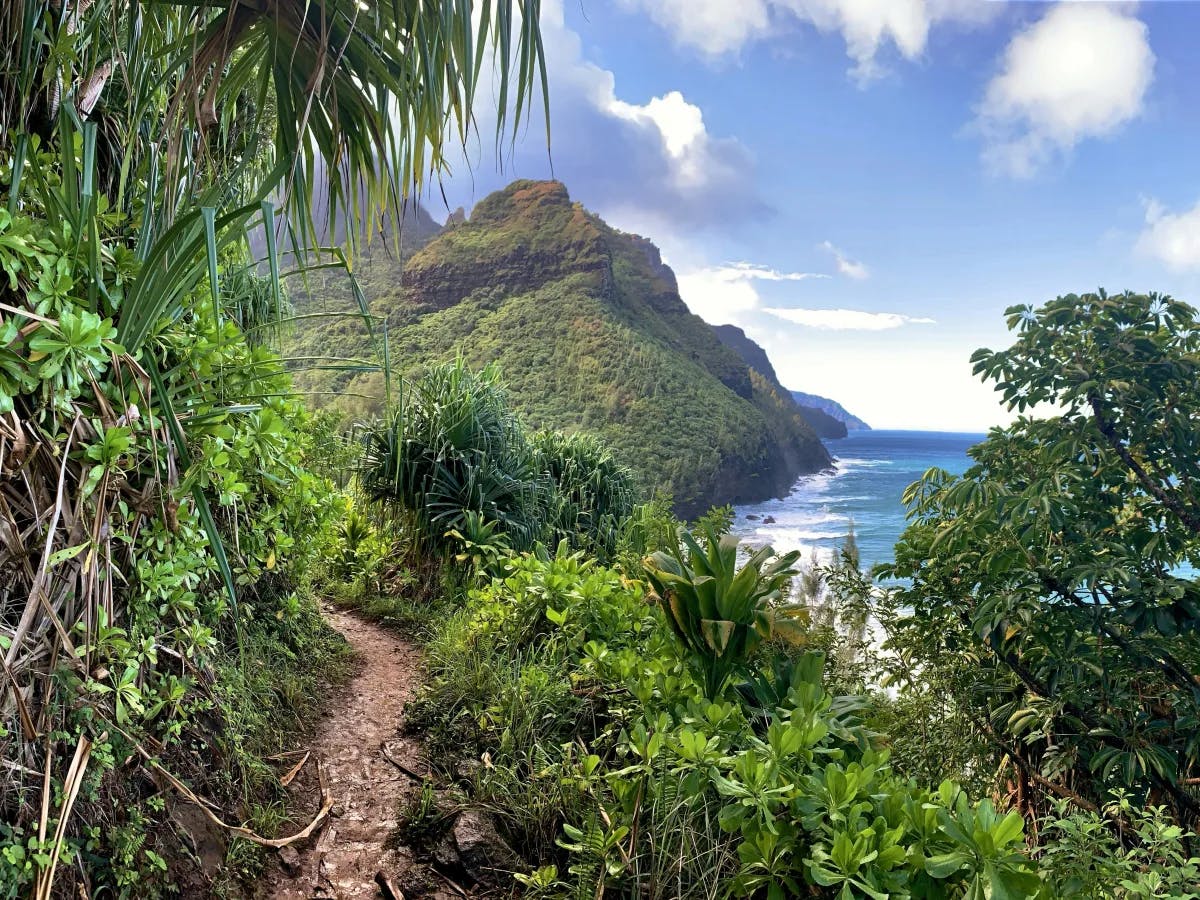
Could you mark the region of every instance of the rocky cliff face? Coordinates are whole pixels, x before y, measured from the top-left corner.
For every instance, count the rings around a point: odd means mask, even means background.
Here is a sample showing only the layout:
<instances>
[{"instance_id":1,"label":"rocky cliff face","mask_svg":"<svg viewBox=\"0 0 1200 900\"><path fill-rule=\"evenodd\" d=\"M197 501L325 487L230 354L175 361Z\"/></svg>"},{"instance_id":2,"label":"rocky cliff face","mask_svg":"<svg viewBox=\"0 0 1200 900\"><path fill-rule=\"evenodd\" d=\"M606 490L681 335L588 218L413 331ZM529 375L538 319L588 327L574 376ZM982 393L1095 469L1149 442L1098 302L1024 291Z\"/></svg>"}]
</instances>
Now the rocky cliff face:
<instances>
[{"instance_id":1,"label":"rocky cliff face","mask_svg":"<svg viewBox=\"0 0 1200 900\"><path fill-rule=\"evenodd\" d=\"M634 469L645 491L670 491L681 514L695 515L713 504L749 502L785 493L799 475L829 466L828 455L787 394L751 370L679 297L675 277L648 239L619 232L575 202L561 183L522 181L486 198L467 219L444 229L389 277L373 272L372 312L387 318L391 360L406 372L461 352L475 365L498 361L515 405L533 426L594 432ZM360 376L331 387L335 405L372 389L371 376Z\"/></svg>"}]
</instances>

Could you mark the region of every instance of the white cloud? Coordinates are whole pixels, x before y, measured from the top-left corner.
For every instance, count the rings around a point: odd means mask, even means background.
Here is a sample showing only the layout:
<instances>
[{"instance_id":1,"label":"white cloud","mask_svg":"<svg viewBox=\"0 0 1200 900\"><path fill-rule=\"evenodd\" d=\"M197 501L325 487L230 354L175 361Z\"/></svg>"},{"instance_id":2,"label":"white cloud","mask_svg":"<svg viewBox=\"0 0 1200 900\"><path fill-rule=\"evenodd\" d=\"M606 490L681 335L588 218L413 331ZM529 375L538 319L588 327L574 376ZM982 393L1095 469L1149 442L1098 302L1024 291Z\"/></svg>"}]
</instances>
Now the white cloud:
<instances>
[{"instance_id":1,"label":"white cloud","mask_svg":"<svg viewBox=\"0 0 1200 900\"><path fill-rule=\"evenodd\" d=\"M626 8L642 8L655 23L668 30L679 43L693 47L710 56L716 57L735 52L751 41L769 32L771 3L766 0L745 0L733 4L725 0L620 0Z\"/></svg>"},{"instance_id":2,"label":"white cloud","mask_svg":"<svg viewBox=\"0 0 1200 900\"><path fill-rule=\"evenodd\" d=\"M532 105L530 140L521 139L497 176L487 176L479 165L481 180L459 179L458 184L475 196L515 177L547 178L553 175L566 183L574 196L622 228L637 227L656 237L667 231L686 231L768 217L772 211L756 189L754 158L739 140L710 133L701 108L675 89L650 98L621 96L615 74L588 59L580 36L565 21L562 0L543 0L540 22L550 91L553 172L539 137L541 96ZM494 119L487 119L490 103L482 102L477 152L481 163L489 154ZM498 98L498 85L492 72L493 102ZM454 200L469 207L471 197Z\"/></svg>"},{"instance_id":3,"label":"white cloud","mask_svg":"<svg viewBox=\"0 0 1200 900\"><path fill-rule=\"evenodd\" d=\"M916 317L895 313L879 313L846 309L816 309L764 307L763 312L792 323L807 327L830 330L851 330L880 331L893 329L912 324L936 324L934 319L923 317Z\"/></svg>"},{"instance_id":4,"label":"white cloud","mask_svg":"<svg viewBox=\"0 0 1200 900\"><path fill-rule=\"evenodd\" d=\"M1100 3L1060 2L1042 18L1013 37L1004 54L1001 68L988 85L976 123L985 140L984 160L995 170L1018 177L1028 177L1058 155L1068 152L1083 139L1109 136L1141 114L1145 95L1153 79L1155 60L1146 26L1123 7Z\"/></svg>"},{"instance_id":5,"label":"white cloud","mask_svg":"<svg viewBox=\"0 0 1200 900\"><path fill-rule=\"evenodd\" d=\"M834 257L836 268L840 275L856 280L864 280L869 278L870 273L865 264L849 258L839 249L829 241L825 241L819 246Z\"/></svg>"},{"instance_id":6,"label":"white cloud","mask_svg":"<svg viewBox=\"0 0 1200 900\"><path fill-rule=\"evenodd\" d=\"M732 282L753 280L772 281L801 281L816 278L828 278L828 274L803 272L783 272L767 267L747 262L736 262L703 270L706 275L719 281Z\"/></svg>"},{"instance_id":7,"label":"white cloud","mask_svg":"<svg viewBox=\"0 0 1200 900\"><path fill-rule=\"evenodd\" d=\"M945 22L973 23L987 20L997 13L999 4L982 3L977 0L740 0L734 4L724 0L620 0L626 8L642 8L654 22L668 31L679 44L695 48L708 57L717 58L735 53L753 41L783 35L801 25L811 25L823 32L841 34L849 57L853 60L852 74L860 80L869 80L882 72L878 57L887 44L911 61L923 55L932 26Z\"/></svg>"},{"instance_id":8,"label":"white cloud","mask_svg":"<svg viewBox=\"0 0 1200 900\"><path fill-rule=\"evenodd\" d=\"M718 266L704 267L677 275L680 295L692 312L715 324L736 321L739 315L760 308L761 299L754 285L755 281L788 282L830 278L826 274L802 272L785 272L746 262L736 262Z\"/></svg>"},{"instance_id":9,"label":"white cloud","mask_svg":"<svg viewBox=\"0 0 1200 900\"><path fill-rule=\"evenodd\" d=\"M633 124L647 133L657 134L672 181L680 192L707 190L713 182L737 174L729 171L731 162L723 153L728 147L721 147L709 137L700 107L688 102L679 91L671 91L642 105L635 105L614 96L607 98L602 110L614 117Z\"/></svg>"},{"instance_id":10,"label":"white cloud","mask_svg":"<svg viewBox=\"0 0 1200 900\"><path fill-rule=\"evenodd\" d=\"M1152 200L1147 202L1146 217L1147 226L1140 235L1136 245L1138 252L1163 262L1168 268L1178 271L1200 268L1200 202L1188 210L1177 213L1169 213L1159 202Z\"/></svg>"}]
</instances>

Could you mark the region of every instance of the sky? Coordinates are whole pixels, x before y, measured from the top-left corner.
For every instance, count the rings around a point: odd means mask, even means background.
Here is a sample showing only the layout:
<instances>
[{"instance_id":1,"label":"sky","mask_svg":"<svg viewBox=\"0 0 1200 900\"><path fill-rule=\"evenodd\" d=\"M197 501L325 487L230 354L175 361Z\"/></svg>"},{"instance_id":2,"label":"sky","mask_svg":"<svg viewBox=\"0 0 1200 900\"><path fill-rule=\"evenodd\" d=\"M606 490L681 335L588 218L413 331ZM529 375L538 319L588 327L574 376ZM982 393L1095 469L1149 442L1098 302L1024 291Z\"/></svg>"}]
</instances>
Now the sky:
<instances>
[{"instance_id":1,"label":"sky","mask_svg":"<svg viewBox=\"0 0 1200 900\"><path fill-rule=\"evenodd\" d=\"M443 184L450 208L467 207L515 178L559 178L575 198L616 227L650 237L676 272L684 301L709 323L735 323L765 347L784 385L834 398L876 428L980 431L1013 418L969 369L973 350L1010 344L1004 309L1097 289L1159 291L1200 305L1200 60L1193 45L1200 30L1200 3L1004 2L949 0L541 0L551 110L549 154L542 118L531 119L498 160L486 114L480 116L481 135Z\"/></svg>"}]
</instances>

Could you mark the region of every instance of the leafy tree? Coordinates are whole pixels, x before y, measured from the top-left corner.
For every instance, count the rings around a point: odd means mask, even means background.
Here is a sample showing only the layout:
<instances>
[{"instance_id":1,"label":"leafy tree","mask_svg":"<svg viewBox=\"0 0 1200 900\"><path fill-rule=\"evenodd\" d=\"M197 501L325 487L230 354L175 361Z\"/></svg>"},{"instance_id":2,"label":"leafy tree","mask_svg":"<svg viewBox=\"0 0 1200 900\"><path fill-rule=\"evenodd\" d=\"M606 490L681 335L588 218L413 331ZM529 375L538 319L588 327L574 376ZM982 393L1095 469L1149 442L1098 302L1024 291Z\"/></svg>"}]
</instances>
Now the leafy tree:
<instances>
[{"instance_id":1,"label":"leafy tree","mask_svg":"<svg viewBox=\"0 0 1200 900\"><path fill-rule=\"evenodd\" d=\"M1060 297L1040 308L1014 307L1006 315L1018 338L1008 351L981 350L972 357L976 373L993 381L1008 406L1024 415L971 450L974 465L959 478L934 469L907 491L911 522L896 548L896 563L882 574L909 580L891 597L894 607L912 612L897 619L893 643L920 658L922 669L943 673L957 692L957 709L1017 770L1012 778L1018 797L1031 804L1041 795L1060 796L1094 810L1114 788L1126 789L1139 804L1165 805L1178 820L1193 824L1200 813L1197 785L1200 772L1200 589L1193 572L1200 559L1200 329L1194 308L1165 296L1101 293Z\"/></svg>"}]
</instances>

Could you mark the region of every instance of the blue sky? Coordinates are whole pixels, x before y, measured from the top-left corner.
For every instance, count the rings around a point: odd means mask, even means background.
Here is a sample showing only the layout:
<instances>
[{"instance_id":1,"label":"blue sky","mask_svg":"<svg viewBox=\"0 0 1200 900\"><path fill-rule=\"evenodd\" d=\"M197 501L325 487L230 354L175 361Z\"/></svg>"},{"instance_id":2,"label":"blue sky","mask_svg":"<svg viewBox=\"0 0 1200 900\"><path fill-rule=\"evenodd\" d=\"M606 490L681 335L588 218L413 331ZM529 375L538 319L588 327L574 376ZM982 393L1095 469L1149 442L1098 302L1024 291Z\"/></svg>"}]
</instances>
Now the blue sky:
<instances>
[{"instance_id":1,"label":"blue sky","mask_svg":"<svg viewBox=\"0 0 1200 900\"><path fill-rule=\"evenodd\" d=\"M1194 54L1200 3L1006 3L960 0L543 0L552 114L552 170L539 121L533 123L498 167L490 139L479 141L445 187L452 206L467 206L516 177L560 177L577 199L619 228L647 235L661 247L691 308L712 323L735 322L766 347L785 385L835 398L876 427L977 431L1010 418L969 371L973 349L1008 344L1004 308L1094 289L1160 291L1200 303L1200 63Z\"/></svg>"}]
</instances>

